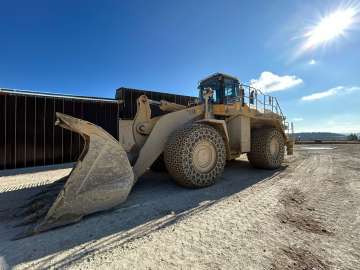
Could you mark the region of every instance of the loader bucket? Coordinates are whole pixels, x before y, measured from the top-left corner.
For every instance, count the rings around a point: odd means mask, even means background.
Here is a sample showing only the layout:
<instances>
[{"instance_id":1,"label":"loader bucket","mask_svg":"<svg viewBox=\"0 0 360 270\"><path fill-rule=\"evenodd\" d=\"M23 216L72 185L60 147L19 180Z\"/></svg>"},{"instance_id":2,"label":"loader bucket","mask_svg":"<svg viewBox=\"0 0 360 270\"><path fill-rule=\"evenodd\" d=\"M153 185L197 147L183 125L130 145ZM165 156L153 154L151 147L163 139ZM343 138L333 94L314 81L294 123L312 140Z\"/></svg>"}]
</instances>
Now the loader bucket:
<instances>
[{"instance_id":1,"label":"loader bucket","mask_svg":"<svg viewBox=\"0 0 360 270\"><path fill-rule=\"evenodd\" d=\"M27 233L31 235L57 227L79 221L83 216L112 208L126 200L129 193L134 183L134 175L126 153L121 144L109 134L101 128L89 122L60 113L56 113L57 118L56 125L80 134L85 141L84 148L75 166L68 177L60 192L51 206L45 207L48 210L44 218L39 222Z\"/></svg>"}]
</instances>

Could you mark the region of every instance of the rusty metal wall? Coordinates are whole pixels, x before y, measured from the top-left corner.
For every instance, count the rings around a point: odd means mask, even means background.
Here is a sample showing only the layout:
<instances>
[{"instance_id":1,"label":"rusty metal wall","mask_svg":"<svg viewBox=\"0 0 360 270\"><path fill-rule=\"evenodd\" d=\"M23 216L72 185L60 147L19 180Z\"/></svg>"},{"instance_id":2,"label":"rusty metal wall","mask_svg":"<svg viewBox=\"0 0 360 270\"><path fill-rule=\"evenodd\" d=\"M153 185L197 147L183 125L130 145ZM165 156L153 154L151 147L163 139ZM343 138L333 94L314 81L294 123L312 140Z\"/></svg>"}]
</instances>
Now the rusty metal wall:
<instances>
[{"instance_id":1,"label":"rusty metal wall","mask_svg":"<svg viewBox=\"0 0 360 270\"><path fill-rule=\"evenodd\" d=\"M45 95L13 92L2 89L0 92L0 169L8 169L55 164L75 161L82 150L83 144L81 136L75 133L54 126L55 120L55 112L62 112L94 123L102 127L117 139L118 137L118 121L120 106L116 100L112 100L89 98L83 98L67 96Z\"/></svg>"},{"instance_id":2,"label":"rusty metal wall","mask_svg":"<svg viewBox=\"0 0 360 270\"><path fill-rule=\"evenodd\" d=\"M116 99L124 100L120 113L120 117L123 119L133 119L136 113L137 107L136 101L141 95L145 95L149 98L157 101L164 100L187 106L189 102L193 102L197 97L189 96L172 94L161 92L144 90L129 88L121 87L116 90ZM162 114L162 112L157 105L151 105L152 113L152 117L157 116Z\"/></svg>"}]
</instances>

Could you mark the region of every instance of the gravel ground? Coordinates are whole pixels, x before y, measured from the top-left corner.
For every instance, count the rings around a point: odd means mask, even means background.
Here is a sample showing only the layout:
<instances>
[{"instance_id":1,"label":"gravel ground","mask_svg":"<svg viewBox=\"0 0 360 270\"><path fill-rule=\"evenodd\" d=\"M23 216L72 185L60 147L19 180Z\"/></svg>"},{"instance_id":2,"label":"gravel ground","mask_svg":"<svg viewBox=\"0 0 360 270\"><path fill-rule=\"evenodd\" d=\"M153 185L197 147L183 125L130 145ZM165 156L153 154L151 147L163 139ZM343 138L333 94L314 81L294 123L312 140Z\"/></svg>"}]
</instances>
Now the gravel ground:
<instances>
[{"instance_id":1,"label":"gravel ground","mask_svg":"<svg viewBox=\"0 0 360 270\"><path fill-rule=\"evenodd\" d=\"M18 174L7 172L0 177L0 263L16 269L39 269L58 268L81 269L267 269L360 269L360 145L339 145L322 149L301 145L295 147L295 155L287 158L285 166L278 171L253 170L245 159L236 160L228 165L223 176L216 185L202 189L190 190L176 186L166 173L147 173L135 186L127 202L115 210L90 216L79 223L16 241L10 240L24 228L14 226L21 221L12 216L28 197L41 189L44 184L52 182L69 173L70 169L62 168L31 173L25 170Z\"/></svg>"}]
</instances>

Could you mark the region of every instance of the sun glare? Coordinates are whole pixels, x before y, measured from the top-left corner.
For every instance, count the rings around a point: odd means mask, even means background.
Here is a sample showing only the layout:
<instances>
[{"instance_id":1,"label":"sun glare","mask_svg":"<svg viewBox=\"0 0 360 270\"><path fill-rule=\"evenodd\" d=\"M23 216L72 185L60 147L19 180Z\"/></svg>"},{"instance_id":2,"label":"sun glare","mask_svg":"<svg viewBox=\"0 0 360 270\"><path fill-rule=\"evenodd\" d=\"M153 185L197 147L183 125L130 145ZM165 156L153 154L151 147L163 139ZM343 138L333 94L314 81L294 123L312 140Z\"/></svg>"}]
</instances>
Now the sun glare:
<instances>
[{"instance_id":1,"label":"sun glare","mask_svg":"<svg viewBox=\"0 0 360 270\"><path fill-rule=\"evenodd\" d=\"M337 37L344 36L346 32L354 22L354 19L357 14L357 10L354 8L349 8L345 9L340 9L322 18L319 23L310 29L305 35L307 39L304 45L303 50L314 48L322 44L325 44L337 38Z\"/></svg>"}]
</instances>

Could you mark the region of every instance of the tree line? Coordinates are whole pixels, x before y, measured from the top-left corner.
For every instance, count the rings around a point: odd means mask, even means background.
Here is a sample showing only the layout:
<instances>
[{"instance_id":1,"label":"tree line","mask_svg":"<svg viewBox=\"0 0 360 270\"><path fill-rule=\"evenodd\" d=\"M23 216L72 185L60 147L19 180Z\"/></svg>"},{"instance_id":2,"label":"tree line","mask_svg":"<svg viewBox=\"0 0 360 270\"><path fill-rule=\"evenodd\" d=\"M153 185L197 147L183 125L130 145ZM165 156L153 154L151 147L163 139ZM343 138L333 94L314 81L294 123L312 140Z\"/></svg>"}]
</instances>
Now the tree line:
<instances>
[{"instance_id":1,"label":"tree line","mask_svg":"<svg viewBox=\"0 0 360 270\"><path fill-rule=\"evenodd\" d=\"M347 139L350 141L354 141L359 140L359 136L357 134L353 133L351 133L351 134L347 136Z\"/></svg>"}]
</instances>

